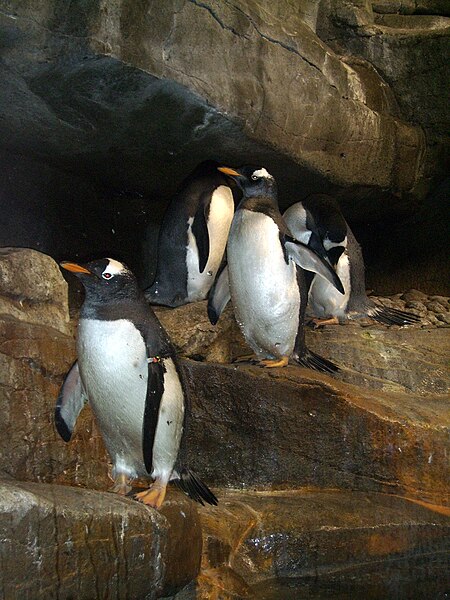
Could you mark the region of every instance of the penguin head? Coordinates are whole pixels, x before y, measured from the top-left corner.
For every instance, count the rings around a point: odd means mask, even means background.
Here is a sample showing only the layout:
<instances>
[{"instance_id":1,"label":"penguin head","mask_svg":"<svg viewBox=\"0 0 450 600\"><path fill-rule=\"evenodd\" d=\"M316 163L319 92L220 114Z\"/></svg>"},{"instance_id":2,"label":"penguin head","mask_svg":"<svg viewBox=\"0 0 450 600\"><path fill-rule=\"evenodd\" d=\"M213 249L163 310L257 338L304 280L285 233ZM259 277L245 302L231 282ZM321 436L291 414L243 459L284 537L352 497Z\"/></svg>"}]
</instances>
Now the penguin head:
<instances>
[{"instance_id":1,"label":"penguin head","mask_svg":"<svg viewBox=\"0 0 450 600\"><path fill-rule=\"evenodd\" d=\"M122 263L110 258L103 259L92 261L83 265L65 261L61 263L61 267L75 274L83 284L86 291L86 295L87 299L100 300L114 299L133 296L138 289L136 280L132 272Z\"/></svg>"},{"instance_id":2,"label":"penguin head","mask_svg":"<svg viewBox=\"0 0 450 600\"><path fill-rule=\"evenodd\" d=\"M276 182L273 176L263 167L247 165L236 169L225 167L218 167L218 170L234 179L243 192L245 196L249 197L258 196L276 196L277 191Z\"/></svg>"}]
</instances>

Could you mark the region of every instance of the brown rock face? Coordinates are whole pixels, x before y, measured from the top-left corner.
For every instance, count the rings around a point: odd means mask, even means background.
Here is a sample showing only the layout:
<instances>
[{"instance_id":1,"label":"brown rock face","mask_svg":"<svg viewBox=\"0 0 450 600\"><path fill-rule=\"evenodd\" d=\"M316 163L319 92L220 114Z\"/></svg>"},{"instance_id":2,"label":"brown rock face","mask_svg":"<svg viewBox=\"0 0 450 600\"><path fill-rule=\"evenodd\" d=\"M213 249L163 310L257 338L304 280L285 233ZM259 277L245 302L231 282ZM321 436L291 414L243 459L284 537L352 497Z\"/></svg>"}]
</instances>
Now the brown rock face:
<instances>
[{"instance_id":1,"label":"brown rock face","mask_svg":"<svg viewBox=\"0 0 450 600\"><path fill-rule=\"evenodd\" d=\"M0 533L2 541L0 552L2 567L0 574L2 597L6 600L21 598L45 599L58 597L87 599L107 597L156 599L179 590L198 574L201 551L201 531L196 508L183 496L173 494L160 513L149 509L138 503L115 495L60 486L28 483L0 482Z\"/></svg>"},{"instance_id":2,"label":"brown rock face","mask_svg":"<svg viewBox=\"0 0 450 600\"><path fill-rule=\"evenodd\" d=\"M241 593L241 598L269 599L307 597L329 598L335 596L338 590L346 597L362 597L365 593L374 598L389 597L439 597L448 583L447 558L450 530L450 513L443 514L431 505L422 505L395 496L333 490L303 489L289 492L269 493L229 492L224 496L221 509L208 508L202 510L201 517L204 529L204 562L210 566L208 586L220 589L219 567L217 561L217 547L222 548L222 559L227 577L231 580L230 571L252 585L245 590L235 584L226 598L234 598L233 591ZM197 583L201 591L207 586L202 579ZM412 569L415 575L413 584L410 576Z\"/></svg>"}]
</instances>

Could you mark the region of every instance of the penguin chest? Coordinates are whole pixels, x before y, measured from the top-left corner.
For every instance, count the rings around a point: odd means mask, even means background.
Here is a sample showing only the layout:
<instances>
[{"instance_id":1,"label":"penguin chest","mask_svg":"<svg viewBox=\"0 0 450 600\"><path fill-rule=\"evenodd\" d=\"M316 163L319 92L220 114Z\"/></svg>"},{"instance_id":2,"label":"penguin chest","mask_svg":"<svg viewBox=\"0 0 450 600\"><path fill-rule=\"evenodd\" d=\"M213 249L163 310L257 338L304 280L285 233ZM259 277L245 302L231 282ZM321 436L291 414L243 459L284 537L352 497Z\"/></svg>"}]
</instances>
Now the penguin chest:
<instances>
[{"instance_id":1,"label":"penguin chest","mask_svg":"<svg viewBox=\"0 0 450 600\"><path fill-rule=\"evenodd\" d=\"M344 288L345 293L341 294L338 290L327 281L318 275L315 276L311 285L308 299L310 312L315 316L320 317L328 317L335 316L341 318L345 318L346 311L351 291L350 276L350 266L347 252L343 252L337 263L335 270L341 281Z\"/></svg>"},{"instance_id":2,"label":"penguin chest","mask_svg":"<svg viewBox=\"0 0 450 600\"><path fill-rule=\"evenodd\" d=\"M295 265L291 260L287 265L279 237L279 229L274 220L262 213L241 209L236 214L231 227L227 251L231 295L238 323L248 342L257 354L262 357L276 357L292 354L299 323L300 294L297 282Z\"/></svg>"},{"instance_id":3,"label":"penguin chest","mask_svg":"<svg viewBox=\"0 0 450 600\"><path fill-rule=\"evenodd\" d=\"M186 252L187 282L187 292L189 301L195 301L205 299L213 283L225 250L230 226L233 218L234 206L232 193L229 187L221 185L215 190L211 197L207 222L207 234L209 238L209 254L206 266L201 274L199 270L199 255L195 238L192 232L193 217L188 220L188 242Z\"/></svg>"},{"instance_id":4,"label":"penguin chest","mask_svg":"<svg viewBox=\"0 0 450 600\"><path fill-rule=\"evenodd\" d=\"M116 467L132 476L145 474L142 452L142 429L147 387L147 366L145 345L141 335L131 322L126 320L107 321L88 319L81 319L79 324L78 339L78 358L81 377L107 448Z\"/></svg>"}]
</instances>

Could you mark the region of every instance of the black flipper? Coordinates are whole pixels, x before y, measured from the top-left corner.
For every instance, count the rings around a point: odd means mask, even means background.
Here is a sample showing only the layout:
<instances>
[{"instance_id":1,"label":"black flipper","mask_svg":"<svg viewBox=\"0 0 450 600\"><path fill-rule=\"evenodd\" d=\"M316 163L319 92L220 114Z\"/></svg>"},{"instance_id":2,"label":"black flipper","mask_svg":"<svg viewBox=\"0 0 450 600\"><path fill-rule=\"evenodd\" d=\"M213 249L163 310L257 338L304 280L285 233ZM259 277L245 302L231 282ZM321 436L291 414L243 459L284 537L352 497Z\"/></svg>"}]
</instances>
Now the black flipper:
<instances>
[{"instance_id":1,"label":"black flipper","mask_svg":"<svg viewBox=\"0 0 450 600\"><path fill-rule=\"evenodd\" d=\"M147 349L148 370L147 393L146 397L143 421L143 455L145 467L148 473L151 474L153 469L153 448L158 419L161 400L164 390L164 375L165 369L159 357L149 357Z\"/></svg>"},{"instance_id":2,"label":"black flipper","mask_svg":"<svg viewBox=\"0 0 450 600\"><path fill-rule=\"evenodd\" d=\"M56 428L59 434L65 442L69 442L71 438L78 416L88 399L82 383L78 367L78 362L75 361L65 378L60 390L55 409L54 418Z\"/></svg>"},{"instance_id":3,"label":"black flipper","mask_svg":"<svg viewBox=\"0 0 450 600\"><path fill-rule=\"evenodd\" d=\"M289 255L296 264L305 270L313 272L322 277L337 289L340 293L344 294L345 292L342 283L337 274L328 261L324 259L308 246L292 238L286 240L285 244Z\"/></svg>"},{"instance_id":4,"label":"black flipper","mask_svg":"<svg viewBox=\"0 0 450 600\"><path fill-rule=\"evenodd\" d=\"M313 352L306 347L305 350L301 356L293 354L293 358L299 365L321 372L329 373L331 374L339 371L339 367L332 362Z\"/></svg>"},{"instance_id":5,"label":"black flipper","mask_svg":"<svg viewBox=\"0 0 450 600\"><path fill-rule=\"evenodd\" d=\"M200 273L203 273L209 258L210 246L209 233L208 231L207 220L209 212L209 204L205 205L202 201L196 212L191 228L196 241L199 260L199 269Z\"/></svg>"},{"instance_id":6,"label":"black flipper","mask_svg":"<svg viewBox=\"0 0 450 600\"><path fill-rule=\"evenodd\" d=\"M368 310L368 316L369 316L376 321L385 325L398 325L402 326L415 324L420 322L420 318L416 315L400 310L382 306L376 306Z\"/></svg>"},{"instance_id":7,"label":"black flipper","mask_svg":"<svg viewBox=\"0 0 450 600\"><path fill-rule=\"evenodd\" d=\"M215 506L218 504L218 499L210 489L198 478L194 472L185 468L180 471L179 478L173 480L180 489L192 499L198 502L203 506L205 502Z\"/></svg>"},{"instance_id":8,"label":"black flipper","mask_svg":"<svg viewBox=\"0 0 450 600\"><path fill-rule=\"evenodd\" d=\"M215 281L209 293L207 310L209 319L212 325L215 325L218 321L222 313L231 297L230 295L229 284L228 269L226 261L224 261L216 276Z\"/></svg>"}]
</instances>

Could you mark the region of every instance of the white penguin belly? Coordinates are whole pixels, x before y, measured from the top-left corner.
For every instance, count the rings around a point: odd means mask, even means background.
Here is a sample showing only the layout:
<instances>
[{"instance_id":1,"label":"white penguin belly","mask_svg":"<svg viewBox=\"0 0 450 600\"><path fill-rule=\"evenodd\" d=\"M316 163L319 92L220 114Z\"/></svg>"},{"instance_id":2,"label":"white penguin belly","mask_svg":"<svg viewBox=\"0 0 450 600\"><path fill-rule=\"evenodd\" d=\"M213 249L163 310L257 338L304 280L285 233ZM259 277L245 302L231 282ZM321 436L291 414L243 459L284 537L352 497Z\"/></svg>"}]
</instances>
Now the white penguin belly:
<instances>
[{"instance_id":1,"label":"white penguin belly","mask_svg":"<svg viewBox=\"0 0 450 600\"><path fill-rule=\"evenodd\" d=\"M294 346L299 322L300 294L296 277L296 267L292 261L286 264L279 237L279 228L271 218L262 213L240 209L234 218L230 233L227 251L231 296L237 321L247 341L260 358L274 358L292 354Z\"/></svg>"},{"instance_id":2,"label":"white penguin belly","mask_svg":"<svg viewBox=\"0 0 450 600\"><path fill-rule=\"evenodd\" d=\"M196 301L205 299L213 283L225 250L229 231L233 216L234 206L232 192L228 186L219 186L213 193L211 199L208 220L208 231L210 244L208 261L203 272L199 272L199 256L196 241L191 229L194 218L189 220L187 252L186 256L187 274L187 292L189 301Z\"/></svg>"},{"instance_id":3,"label":"white penguin belly","mask_svg":"<svg viewBox=\"0 0 450 600\"><path fill-rule=\"evenodd\" d=\"M309 291L308 302L308 314L321 318L325 318L335 316L341 318L345 318L348 303L350 294L350 273L348 256L345 251L339 259L336 268L336 272L340 279L344 288L345 293L341 294L338 290L323 278L317 275L314 278Z\"/></svg>"},{"instance_id":4,"label":"white penguin belly","mask_svg":"<svg viewBox=\"0 0 450 600\"><path fill-rule=\"evenodd\" d=\"M81 319L79 324L78 341L79 366L82 380L105 443L113 464L113 477L118 473L125 473L131 478L147 475L143 457L143 421L147 391L148 368L144 341L134 326L128 320L103 321L105 320ZM153 463L154 471L167 472L171 471L175 462L181 437L184 405L181 387L177 377L175 385L168 375L174 370L173 360L165 359L169 363L164 382L164 393L161 400L160 415L168 416L167 420L172 422L170 426L163 427L158 423L155 437ZM173 389L177 382L181 392L172 396ZM169 431L174 433L173 440L167 442Z\"/></svg>"}]
</instances>

